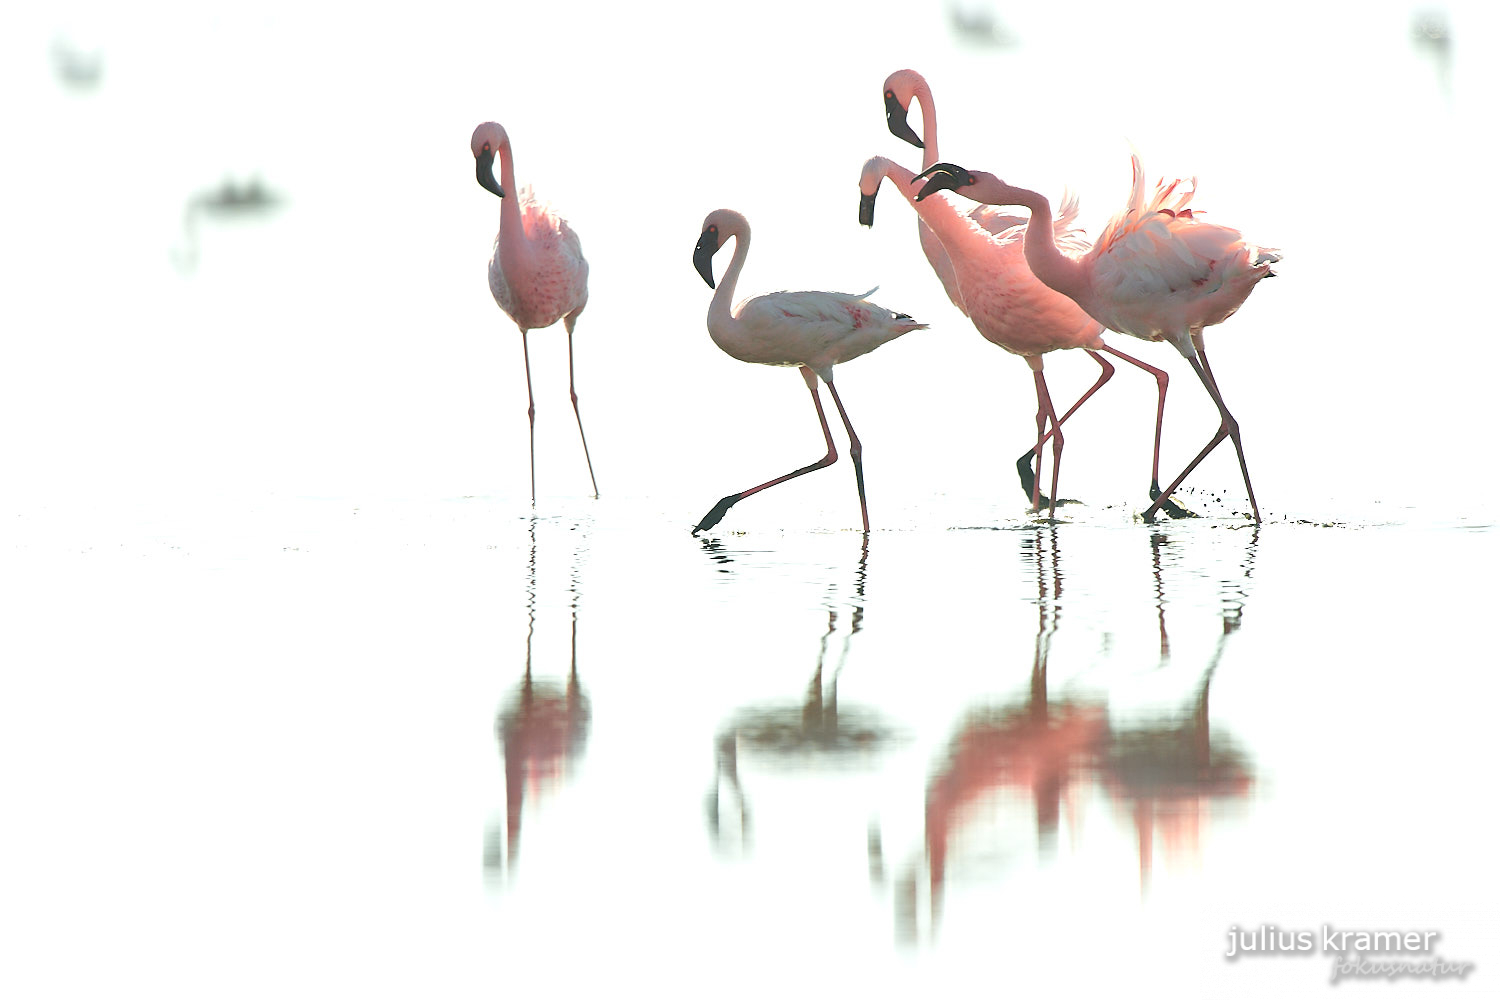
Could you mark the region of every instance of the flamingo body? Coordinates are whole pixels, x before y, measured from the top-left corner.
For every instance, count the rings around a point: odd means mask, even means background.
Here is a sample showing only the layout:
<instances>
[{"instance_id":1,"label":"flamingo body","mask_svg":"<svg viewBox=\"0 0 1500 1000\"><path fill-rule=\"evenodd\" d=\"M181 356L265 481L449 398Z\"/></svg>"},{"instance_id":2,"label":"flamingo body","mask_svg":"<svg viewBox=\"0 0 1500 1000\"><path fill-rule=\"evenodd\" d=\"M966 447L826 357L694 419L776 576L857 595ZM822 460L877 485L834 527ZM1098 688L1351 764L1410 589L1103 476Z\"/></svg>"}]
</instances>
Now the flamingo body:
<instances>
[{"instance_id":1,"label":"flamingo body","mask_svg":"<svg viewBox=\"0 0 1500 1000\"><path fill-rule=\"evenodd\" d=\"M517 188L511 145L506 129L495 122L480 123L471 138L471 150L476 160L476 177L480 185L501 199L500 223L488 266L488 285L497 304L516 324L521 333L528 394L528 416L531 438L531 492L533 505L536 497L534 446L535 407L529 368L528 333L563 321L568 339L570 394L596 499L599 494L581 420L573 373L573 329L588 300L588 264L582 253L580 240L564 218L536 197L530 186ZM497 183L493 170L495 159L500 161L500 179Z\"/></svg>"},{"instance_id":2,"label":"flamingo body","mask_svg":"<svg viewBox=\"0 0 1500 1000\"><path fill-rule=\"evenodd\" d=\"M908 332L928 327L905 314L892 312L867 300L871 292L852 294L819 291L775 292L746 299L731 308L730 303L748 254L751 229L743 214L724 208L708 214L694 252L694 267L715 292L707 314L707 328L714 343L733 358L750 363L800 368L813 399L828 450L822 460L742 492L725 497L693 528L694 533L714 526L735 503L762 490L834 463L838 457L818 392L818 379L826 385L849 435L864 530L870 530L862 470L862 449L834 385L832 366L857 358ZM717 285L712 274L712 257L733 236L736 251Z\"/></svg>"},{"instance_id":3,"label":"flamingo body","mask_svg":"<svg viewBox=\"0 0 1500 1000\"><path fill-rule=\"evenodd\" d=\"M524 331L546 328L571 315L576 316L587 304L589 266L582 253L580 240L568 223L547 204L536 197L529 184L518 191L519 220L527 253L506 254L502 233L507 223L502 212L501 233L497 234L488 268L489 287L498 305Z\"/></svg>"},{"instance_id":4,"label":"flamingo body","mask_svg":"<svg viewBox=\"0 0 1500 1000\"><path fill-rule=\"evenodd\" d=\"M895 318L896 314L867 301L875 289L859 294L818 291L779 291L742 300L732 311L732 323L708 321L708 329L715 344L732 357L745 362L779 366L805 365L827 381L834 365L858 358L911 330L925 328L925 324Z\"/></svg>"},{"instance_id":5,"label":"flamingo body","mask_svg":"<svg viewBox=\"0 0 1500 1000\"><path fill-rule=\"evenodd\" d=\"M1025 206L1032 211L1025 238L1025 258L1039 279L1073 299L1095 319L1109 328L1144 340L1169 342L1186 358L1222 415L1219 431L1165 491L1153 490L1154 499L1144 516L1149 520L1190 472L1227 436L1235 447L1255 521L1260 521L1237 423L1227 409L1207 361L1202 336L1204 328L1224 321L1238 310L1260 280L1275 275L1270 266L1281 259L1280 251L1251 244L1236 229L1198 221L1191 208L1197 180L1161 180L1148 198L1140 156L1132 152L1133 187L1125 208L1113 217L1092 249L1080 258L1069 257L1051 234L1049 202L1035 191L1010 185L989 173L969 171L952 163L939 163L922 174L931 176L917 197L919 201L938 190L953 190L988 204Z\"/></svg>"},{"instance_id":6,"label":"flamingo body","mask_svg":"<svg viewBox=\"0 0 1500 1000\"><path fill-rule=\"evenodd\" d=\"M867 160L861 176L861 218L868 224L873 221L873 201L883 179L889 179L917 212L926 232L939 242L971 321L985 339L1009 352L1024 357L1033 370L1038 392L1038 444L1018 462L1024 487L1038 510L1042 501L1038 479L1030 474L1031 455L1040 455L1043 441L1052 436L1054 443L1054 477L1048 510L1055 506L1060 424L1112 376L1114 368L1095 352L1106 351L1156 376L1159 388L1159 411L1164 402L1167 374L1103 344L1101 324L1067 296L1050 288L1033 274L1025 258L1025 224L1020 222L997 234L952 203L928 198L917 200L913 173L882 156ZM1055 416L1042 372L1042 355L1059 349L1084 348L1103 367L1099 380L1061 417ZM1055 242L1076 258L1088 252L1090 244L1075 224L1078 208L1076 196L1067 193L1051 232ZM1154 453L1152 479L1155 483L1157 458ZM1053 420L1053 430L1045 430L1045 421Z\"/></svg>"},{"instance_id":7,"label":"flamingo body","mask_svg":"<svg viewBox=\"0 0 1500 1000\"><path fill-rule=\"evenodd\" d=\"M1018 220L996 234L952 203L930 204L931 200L915 201L914 173L884 157L871 157L861 175L861 194L871 195L887 177L917 212L926 232L938 242L970 319L983 338L1011 353L1030 358L1059 349L1102 347L1102 325L1082 310L1073 300L1050 289L1033 275L1024 258L1024 220ZM1087 241L1074 226L1078 210L1076 197L1067 195L1054 226L1054 237L1080 255L1089 248Z\"/></svg>"},{"instance_id":8,"label":"flamingo body","mask_svg":"<svg viewBox=\"0 0 1500 1000\"><path fill-rule=\"evenodd\" d=\"M930 87L924 77L914 70L904 69L892 73L884 83L888 125L892 133L923 149L922 166L924 170L938 161L937 122L935 104ZM949 252L924 218L918 217L919 244L953 305L967 315L968 309ZM1027 220L982 203L965 214L983 231L998 235ZM922 114L923 135L919 141L906 122L906 116L914 99ZM958 214L964 214L957 202L944 198L945 202Z\"/></svg>"},{"instance_id":9,"label":"flamingo body","mask_svg":"<svg viewBox=\"0 0 1500 1000\"><path fill-rule=\"evenodd\" d=\"M1232 317L1261 279L1273 275L1269 265L1281 259L1279 252L1250 244L1236 229L1199 220L1190 208L1197 180L1162 180L1149 200L1145 194L1141 159L1132 154L1133 188L1126 208L1111 220L1084 262L1089 281L1079 303L1106 327L1147 341L1169 341L1186 357L1193 356L1192 335Z\"/></svg>"},{"instance_id":10,"label":"flamingo body","mask_svg":"<svg viewBox=\"0 0 1500 1000\"><path fill-rule=\"evenodd\" d=\"M1031 466L1034 454L1040 472L1042 442L1053 437L1054 461L1053 495L1047 499L1049 512L1055 508L1058 455L1062 446L1060 425L1112 377L1114 368L1098 352L1109 353L1154 376L1158 386L1158 435L1153 451L1151 487L1156 487L1159 458L1159 426L1169 379L1166 373L1104 344L1099 338L1100 326L1072 302L1035 279L1025 261L1023 232L1026 220L984 203L966 212L951 200L943 217L951 222L941 236L919 208L919 238L923 251L953 303L974 321L982 336L1006 350L1026 357L1036 380L1039 399L1038 423L1047 420L1050 401L1042 373L1041 355L1053 350L1082 347L1101 368L1099 379L1055 422L1051 431L1041 430L1039 443L1016 462L1024 491L1031 497L1033 509L1039 509L1043 498ZM938 161L936 108L929 84L919 72L907 68L890 74L883 85L888 128L896 136L923 149L923 171ZM1090 245L1075 225L1078 200L1064 191L1063 207L1054 226L1054 239L1076 257L1088 251ZM952 219L966 215L977 229L999 238L988 243L951 224ZM914 100L922 113L923 135L919 140L905 119ZM906 184L897 183L904 196L917 207ZM970 258L959 264L954 256ZM1168 512L1182 513L1174 504Z\"/></svg>"}]
</instances>

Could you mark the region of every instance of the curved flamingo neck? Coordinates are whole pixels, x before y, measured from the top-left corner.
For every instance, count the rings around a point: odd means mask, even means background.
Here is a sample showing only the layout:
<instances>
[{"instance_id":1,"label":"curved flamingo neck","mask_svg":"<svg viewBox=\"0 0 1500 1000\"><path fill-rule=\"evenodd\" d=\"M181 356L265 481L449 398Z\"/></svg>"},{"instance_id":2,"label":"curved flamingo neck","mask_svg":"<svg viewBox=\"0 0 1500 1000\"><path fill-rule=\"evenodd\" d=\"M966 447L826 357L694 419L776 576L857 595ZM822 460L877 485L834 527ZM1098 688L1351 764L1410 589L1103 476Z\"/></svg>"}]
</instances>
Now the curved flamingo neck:
<instances>
[{"instance_id":1,"label":"curved flamingo neck","mask_svg":"<svg viewBox=\"0 0 1500 1000\"><path fill-rule=\"evenodd\" d=\"M939 240L952 260L953 254L977 241L987 244L993 242L993 236L976 225L951 199L932 197L917 201L918 186L912 183L915 175L903 166L884 158L877 158L879 170L912 206L921 221Z\"/></svg>"},{"instance_id":2,"label":"curved flamingo neck","mask_svg":"<svg viewBox=\"0 0 1500 1000\"><path fill-rule=\"evenodd\" d=\"M530 258L530 249L523 226L520 205L520 192L516 182L511 147L508 140L498 145L497 154L500 164L500 186L507 193L501 200L499 238L500 260L504 270L511 271Z\"/></svg>"},{"instance_id":3,"label":"curved flamingo neck","mask_svg":"<svg viewBox=\"0 0 1500 1000\"><path fill-rule=\"evenodd\" d=\"M732 306L738 279L745 263L750 243L750 232L748 226L742 226L725 232L722 238L727 239L732 236L735 240L735 249L731 260L718 282L708 313L708 319L711 330L715 327L723 328L733 323Z\"/></svg>"},{"instance_id":4,"label":"curved flamingo neck","mask_svg":"<svg viewBox=\"0 0 1500 1000\"><path fill-rule=\"evenodd\" d=\"M1028 265L1039 280L1054 290L1072 298L1088 311L1080 297L1086 295L1088 284L1085 268L1080 262L1065 255L1056 245L1051 207L1046 197L1037 192L1026 189L1011 187L1005 204L1018 204L1030 210L1030 219L1024 236L1024 254Z\"/></svg>"},{"instance_id":5,"label":"curved flamingo neck","mask_svg":"<svg viewBox=\"0 0 1500 1000\"><path fill-rule=\"evenodd\" d=\"M917 76L913 96L921 111L922 117L922 131L923 149L922 166L924 170L939 162L935 105L930 88L924 78Z\"/></svg>"}]
</instances>

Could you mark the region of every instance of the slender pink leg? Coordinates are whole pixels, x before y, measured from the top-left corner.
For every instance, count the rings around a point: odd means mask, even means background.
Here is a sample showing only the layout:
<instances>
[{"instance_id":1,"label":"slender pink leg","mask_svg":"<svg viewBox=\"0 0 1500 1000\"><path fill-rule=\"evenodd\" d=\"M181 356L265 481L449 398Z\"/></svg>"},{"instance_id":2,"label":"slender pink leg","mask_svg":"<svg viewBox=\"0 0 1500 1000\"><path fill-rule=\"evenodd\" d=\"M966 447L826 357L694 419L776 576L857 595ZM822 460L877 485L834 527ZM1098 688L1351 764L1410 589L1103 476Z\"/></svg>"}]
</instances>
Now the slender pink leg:
<instances>
[{"instance_id":1,"label":"slender pink leg","mask_svg":"<svg viewBox=\"0 0 1500 1000\"><path fill-rule=\"evenodd\" d=\"M527 345L527 330L522 329L523 355L525 367L528 396L528 410L530 453L531 501L534 507L536 492L535 487L534 430L534 400L532 388L532 382L529 369L529 351Z\"/></svg>"},{"instance_id":2,"label":"slender pink leg","mask_svg":"<svg viewBox=\"0 0 1500 1000\"><path fill-rule=\"evenodd\" d=\"M1231 441L1235 448L1256 523L1261 521L1250 480L1237 422L1231 419L1229 432ZM1193 342L1213 393L1218 393L1218 386L1207 359L1201 332L1193 335ZM1221 395L1215 398L1222 411L1224 411Z\"/></svg>"},{"instance_id":3,"label":"slender pink leg","mask_svg":"<svg viewBox=\"0 0 1500 1000\"><path fill-rule=\"evenodd\" d=\"M598 498L598 490L592 467L591 460L578 407L578 398L574 385L573 342L573 329L578 313L577 311L564 318L565 326L568 338L568 352L570 397L572 402L582 441L589 473L594 490L594 499Z\"/></svg>"},{"instance_id":4,"label":"slender pink leg","mask_svg":"<svg viewBox=\"0 0 1500 1000\"><path fill-rule=\"evenodd\" d=\"M1102 348L1107 352L1142 369L1155 377L1158 385L1158 401L1153 442L1153 454L1149 495L1155 501L1162 495L1159 486L1159 473L1160 447L1164 413L1164 408L1169 379L1168 373L1106 345ZM1162 501L1161 509L1171 517L1179 518L1192 516L1189 511L1179 506L1169 498Z\"/></svg>"},{"instance_id":5,"label":"slender pink leg","mask_svg":"<svg viewBox=\"0 0 1500 1000\"><path fill-rule=\"evenodd\" d=\"M826 384L834 401L850 439L850 454L854 466L858 493L861 508L863 531L870 532L862 467L862 446L850 422L833 382L829 379Z\"/></svg>"},{"instance_id":6,"label":"slender pink leg","mask_svg":"<svg viewBox=\"0 0 1500 1000\"><path fill-rule=\"evenodd\" d=\"M1025 492L1033 497L1034 508L1038 506L1041 497L1037 496L1034 486L1036 480L1031 468L1033 457L1036 461L1038 475L1041 467L1040 445L1023 454L1017 462L1017 470ZM1102 370L1098 379L1065 413L1057 422L1063 423L1086 401L1114 375L1114 367L1092 350L1086 350L1087 354L1100 365ZM1053 433L1049 430L1043 436L1043 443ZM1048 498L1049 506L1056 498ZM1058 500L1065 503L1074 501Z\"/></svg>"},{"instance_id":7,"label":"slender pink leg","mask_svg":"<svg viewBox=\"0 0 1500 1000\"><path fill-rule=\"evenodd\" d=\"M1026 359L1033 369L1038 400L1037 427L1038 439L1036 454L1040 457L1044 442L1047 438L1046 425L1050 419L1053 430L1051 434L1054 459L1049 502L1049 517L1055 517L1055 503L1061 454L1064 443L1064 438L1048 392L1042 368L1042 358L1037 357ZM1033 483L1033 494L1032 513L1040 512L1039 476ZM1040 472L1040 461L1039 457L1037 465Z\"/></svg>"},{"instance_id":8,"label":"slender pink leg","mask_svg":"<svg viewBox=\"0 0 1500 1000\"><path fill-rule=\"evenodd\" d=\"M828 451L823 458L812 464L737 494L724 497L714 506L692 530L693 535L718 523L733 505L743 499L768 488L805 474L835 464L837 453L817 389L817 375L804 366L799 369L812 395Z\"/></svg>"},{"instance_id":9,"label":"slender pink leg","mask_svg":"<svg viewBox=\"0 0 1500 1000\"><path fill-rule=\"evenodd\" d=\"M1142 516L1149 522L1161 506L1164 498L1172 493L1215 447L1228 437L1234 442L1252 507L1254 518L1258 524L1261 520L1250 483L1239 435L1239 427L1224 403L1216 385L1198 356L1189 356L1188 361L1206 388L1221 413L1221 425L1215 436L1172 483L1161 497L1157 498ZM1201 356L1201 347L1196 345Z\"/></svg>"}]
</instances>

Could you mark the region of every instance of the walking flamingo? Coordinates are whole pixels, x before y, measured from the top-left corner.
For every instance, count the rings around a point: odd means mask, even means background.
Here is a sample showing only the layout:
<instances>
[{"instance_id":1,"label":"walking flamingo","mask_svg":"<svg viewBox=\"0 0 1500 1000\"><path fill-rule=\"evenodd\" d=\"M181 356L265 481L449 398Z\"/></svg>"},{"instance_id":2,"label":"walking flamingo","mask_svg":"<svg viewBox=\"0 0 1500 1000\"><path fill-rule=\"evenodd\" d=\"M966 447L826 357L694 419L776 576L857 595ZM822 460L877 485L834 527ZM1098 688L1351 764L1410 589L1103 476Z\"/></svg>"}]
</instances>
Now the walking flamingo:
<instances>
[{"instance_id":1,"label":"walking flamingo","mask_svg":"<svg viewBox=\"0 0 1500 1000\"><path fill-rule=\"evenodd\" d=\"M707 314L707 326L714 343L733 358L750 363L798 367L811 393L827 447L827 454L817 462L719 501L693 529L693 533L715 526L735 503L772 486L835 463L837 453L818 392L818 378L825 383L848 433L864 531L870 531L862 467L862 446L850 422L833 381L832 366L857 358L908 332L928 327L903 313L894 313L866 300L876 289L859 295L819 291L775 292L744 300L732 310L730 304L750 246L750 226L742 213L722 208L707 215L693 255L694 266L710 288L716 289ZM730 237L735 239L735 252L716 287L711 259Z\"/></svg>"},{"instance_id":2,"label":"walking flamingo","mask_svg":"<svg viewBox=\"0 0 1500 1000\"><path fill-rule=\"evenodd\" d=\"M918 228L921 247L953 304L971 318L988 341L1025 357L1039 375L1042 352L1081 347L1102 368L1099 378L1057 422L1061 424L1114 375L1114 367L1097 352L1102 350L1150 373L1157 380L1159 428L1169 379L1167 373L1101 343L1097 327L1085 337L1072 303L1053 305L1049 315L1008 317L1003 313L977 319L970 312L947 247L919 211ZM930 86L921 74L908 68L891 73L882 87L889 132L923 150L922 169L926 170L938 162L936 109ZM1033 279L1018 249L989 261L1002 283L1034 303L1039 299L1066 299ZM1027 220L998 211L994 206L980 205L967 213L968 218L996 238ZM1041 501L1036 485L1041 471L1041 444L1016 460L1024 490L1037 510ZM1055 222L1056 235L1070 239L1072 247L1088 249L1081 232L1070 227L1076 212L1076 199L1065 199L1063 216ZM914 99L922 116L922 135L919 139L906 120ZM1151 489L1158 489L1159 433L1153 451ZM861 221L870 226L865 216L873 211L873 190L868 194L861 189L871 208L862 200ZM969 253L984 253L981 242L971 238L962 244ZM941 199L955 218L965 214L957 204L946 198ZM1012 348L1012 344L1043 345L1038 352ZM1187 514L1174 504L1167 509L1177 517ZM990 276L971 273L972 281L988 281ZM1030 468L1034 456L1038 465L1035 476ZM1054 472L1056 468L1058 443L1054 443ZM902 184L896 186L916 205ZM1046 498L1050 511L1056 499L1052 498ZM1048 324L1047 318L1063 321ZM1022 340L1013 339L1019 331Z\"/></svg>"},{"instance_id":3,"label":"walking flamingo","mask_svg":"<svg viewBox=\"0 0 1500 1000\"><path fill-rule=\"evenodd\" d=\"M1103 326L1147 341L1168 341L1186 358L1220 411L1219 431L1163 493L1153 489L1153 502L1143 515L1148 522L1180 484L1227 435L1235 448L1256 523L1261 521L1250 480L1237 422L1227 409L1205 356L1202 329L1228 319L1243 303L1261 279L1275 275L1270 266L1282 258L1278 251L1248 243L1237 229L1197 221L1190 206L1197 180L1159 181L1154 195L1147 200L1142 160L1132 152L1133 188L1125 208L1112 218L1090 252L1077 259L1065 253L1051 233L1051 210L1046 198L1032 190L1011 186L990 173L970 171L951 163L938 163L918 176L928 180L916 197L921 201L937 190L952 190L985 204L1020 205L1032 211L1024 242L1025 259L1039 280L1071 298Z\"/></svg>"},{"instance_id":4,"label":"walking flamingo","mask_svg":"<svg viewBox=\"0 0 1500 1000\"><path fill-rule=\"evenodd\" d=\"M500 225L488 267L489 287L498 305L516 324L521 331L527 383L531 462L531 490L533 506L536 498L534 442L535 412L527 343L529 330L547 328L562 319L568 338L569 388L595 498L598 494L574 386L573 329L587 302L588 264L582 254L580 241L567 222L547 204L538 200L530 186L517 189L510 140L504 128L494 121L479 124L471 139L478 183L501 199ZM500 161L500 182L495 181L493 165L497 155Z\"/></svg>"},{"instance_id":5,"label":"walking flamingo","mask_svg":"<svg viewBox=\"0 0 1500 1000\"><path fill-rule=\"evenodd\" d=\"M989 233L950 202L916 201L912 172L883 157L871 157L862 169L860 222L872 226L875 199L882 179L890 178L945 250L971 321L986 340L1024 358L1033 371L1038 403L1036 447L1023 455L1017 467L1029 474L1031 455L1040 456L1047 437L1052 437L1054 462L1050 495L1040 494L1040 476L1023 475L1035 512L1046 502L1050 515L1054 513L1063 440L1060 425L1113 375L1113 367L1095 352L1104 351L1158 375L1158 414L1163 407L1167 375L1103 343L1102 328L1070 299L1051 290L1033 275L1023 256L1023 231L1019 224L998 235ZM1083 348L1105 368L1100 377L1060 419L1055 413L1043 372L1043 356L1053 350ZM1054 226L1054 236L1074 253L1085 253L1089 243L1071 226L1077 210L1076 198L1068 197ZM1155 488L1159 455L1159 435L1153 453L1152 483Z\"/></svg>"}]
</instances>

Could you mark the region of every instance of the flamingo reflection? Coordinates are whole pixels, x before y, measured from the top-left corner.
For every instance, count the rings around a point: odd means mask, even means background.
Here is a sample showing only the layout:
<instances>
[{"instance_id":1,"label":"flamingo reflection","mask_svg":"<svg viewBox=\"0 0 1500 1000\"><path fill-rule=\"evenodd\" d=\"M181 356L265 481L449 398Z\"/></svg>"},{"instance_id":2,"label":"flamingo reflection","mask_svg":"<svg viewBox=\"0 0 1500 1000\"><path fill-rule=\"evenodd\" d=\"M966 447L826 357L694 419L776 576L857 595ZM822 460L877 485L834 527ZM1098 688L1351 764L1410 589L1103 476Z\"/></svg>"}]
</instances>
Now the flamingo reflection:
<instances>
[{"instance_id":1,"label":"flamingo reflection","mask_svg":"<svg viewBox=\"0 0 1500 1000\"><path fill-rule=\"evenodd\" d=\"M1073 825L1079 814L1079 791L1089 783L1096 757L1110 735L1105 705L1093 700L1048 697L1047 660L1061 614L1062 578L1056 525L1046 525L1028 535L1023 545L1036 568L1039 620L1027 697L1004 705L973 708L958 726L945 762L928 783L925 808L925 843L932 923L935 928L940 915L950 849L961 833L985 814L981 807L995 796L1009 794L1028 799L1034 812L1039 852L1046 856L1054 850L1064 804ZM908 896L899 915L904 938L916 937L915 880L907 879L902 889Z\"/></svg>"},{"instance_id":2,"label":"flamingo reflection","mask_svg":"<svg viewBox=\"0 0 1500 1000\"><path fill-rule=\"evenodd\" d=\"M1102 764L1101 777L1109 797L1129 816L1137 834L1141 891L1149 887L1158 830L1165 859L1172 864L1195 861L1199 857L1201 824L1213 802L1246 798L1255 784L1251 758L1230 737L1210 731L1209 692L1229 637L1240 628L1247 587L1253 568L1258 528L1252 528L1241 564L1241 579L1221 581L1222 629L1194 694L1173 718L1116 730ZM1156 574L1163 663L1169 658L1160 553L1166 538L1153 532L1153 567Z\"/></svg>"},{"instance_id":3,"label":"flamingo reflection","mask_svg":"<svg viewBox=\"0 0 1500 1000\"><path fill-rule=\"evenodd\" d=\"M706 800L710 837L721 850L728 851L737 840L741 851L747 850L750 842L750 811L740 773L741 756L750 756L774 765L789 765L811 770L866 765L895 738L895 729L879 713L861 706L840 705L837 690L839 677L846 663L853 637L862 630L869 535L863 536L848 627L844 634L837 660L825 685L825 668L831 640L839 628L839 607L829 605L827 626L820 639L815 669L800 704L751 705L739 711L721 728L715 740L715 783ZM727 559L717 548L705 548L718 562Z\"/></svg>"},{"instance_id":4,"label":"flamingo reflection","mask_svg":"<svg viewBox=\"0 0 1500 1000\"><path fill-rule=\"evenodd\" d=\"M487 873L514 875L526 796L539 797L564 782L581 758L589 734L591 707L578 678L577 647L580 549L576 550L570 578L570 659L566 683L532 677L532 649L536 618L536 518L530 520L531 543L527 591L528 622L523 677L497 718L497 732L504 764L506 791L506 817L503 831L493 826L486 834L484 862Z\"/></svg>"}]
</instances>

